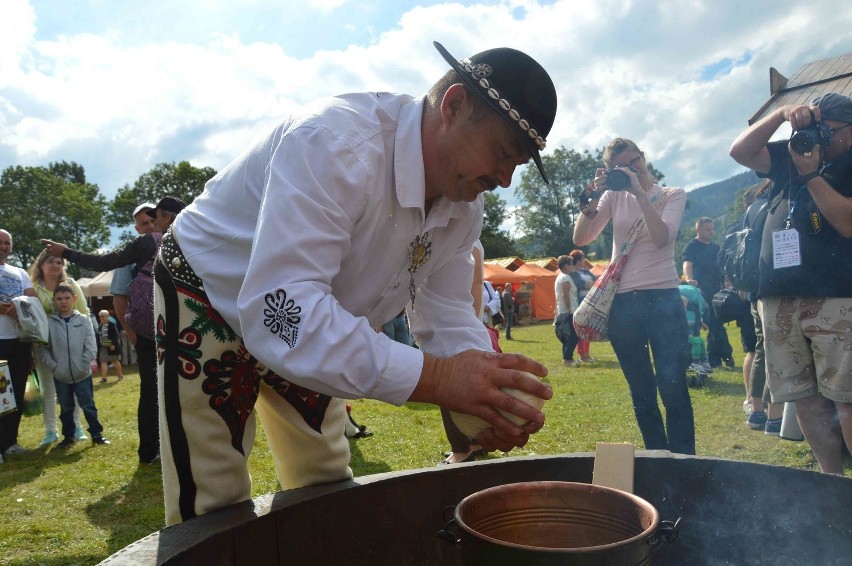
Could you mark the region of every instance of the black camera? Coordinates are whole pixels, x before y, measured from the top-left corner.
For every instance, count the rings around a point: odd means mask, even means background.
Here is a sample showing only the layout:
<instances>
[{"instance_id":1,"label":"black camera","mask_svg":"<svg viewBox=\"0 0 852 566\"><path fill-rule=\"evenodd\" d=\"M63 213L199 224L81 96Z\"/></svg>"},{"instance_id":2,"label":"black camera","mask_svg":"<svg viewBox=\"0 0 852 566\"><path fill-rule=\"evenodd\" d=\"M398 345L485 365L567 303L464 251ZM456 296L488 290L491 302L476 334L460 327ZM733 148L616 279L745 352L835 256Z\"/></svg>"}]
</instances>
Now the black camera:
<instances>
[{"instance_id":1,"label":"black camera","mask_svg":"<svg viewBox=\"0 0 852 566\"><path fill-rule=\"evenodd\" d=\"M811 111L811 123L808 127L800 129L793 133L789 141L790 147L797 153L802 155L806 153L812 152L815 146L820 145L827 147L833 134L833 129L821 122L817 122Z\"/></svg>"},{"instance_id":2,"label":"black camera","mask_svg":"<svg viewBox=\"0 0 852 566\"><path fill-rule=\"evenodd\" d=\"M606 170L606 176L607 174L606 182L609 189L615 191L620 191L626 189L630 184L630 179L627 174L623 170L623 168L612 168ZM635 169L630 167L628 168L635 173Z\"/></svg>"}]
</instances>

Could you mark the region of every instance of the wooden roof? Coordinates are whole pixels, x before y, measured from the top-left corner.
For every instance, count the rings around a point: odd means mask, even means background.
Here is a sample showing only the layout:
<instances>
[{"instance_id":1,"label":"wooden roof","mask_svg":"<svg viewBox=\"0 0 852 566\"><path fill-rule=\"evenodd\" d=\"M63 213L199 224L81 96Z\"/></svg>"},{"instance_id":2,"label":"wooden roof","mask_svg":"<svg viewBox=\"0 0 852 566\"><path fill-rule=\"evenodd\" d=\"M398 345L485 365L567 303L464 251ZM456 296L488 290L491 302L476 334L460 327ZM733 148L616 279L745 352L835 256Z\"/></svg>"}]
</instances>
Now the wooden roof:
<instances>
[{"instance_id":1,"label":"wooden roof","mask_svg":"<svg viewBox=\"0 0 852 566\"><path fill-rule=\"evenodd\" d=\"M790 104L807 104L814 98L826 93L833 92L852 97L852 52L838 56L808 63L800 68L788 79L782 75L774 68L770 68L770 98L749 120L749 126L779 107Z\"/></svg>"},{"instance_id":2,"label":"wooden roof","mask_svg":"<svg viewBox=\"0 0 852 566\"><path fill-rule=\"evenodd\" d=\"M511 257L497 258L485 260L485 263L489 263L498 265L511 271L514 271L524 264L524 260L516 256Z\"/></svg>"},{"instance_id":3,"label":"wooden roof","mask_svg":"<svg viewBox=\"0 0 852 566\"><path fill-rule=\"evenodd\" d=\"M526 260L525 264L532 264L537 266L542 267L550 271L554 272L558 270L557 263L557 259L553 257L543 258Z\"/></svg>"}]
</instances>

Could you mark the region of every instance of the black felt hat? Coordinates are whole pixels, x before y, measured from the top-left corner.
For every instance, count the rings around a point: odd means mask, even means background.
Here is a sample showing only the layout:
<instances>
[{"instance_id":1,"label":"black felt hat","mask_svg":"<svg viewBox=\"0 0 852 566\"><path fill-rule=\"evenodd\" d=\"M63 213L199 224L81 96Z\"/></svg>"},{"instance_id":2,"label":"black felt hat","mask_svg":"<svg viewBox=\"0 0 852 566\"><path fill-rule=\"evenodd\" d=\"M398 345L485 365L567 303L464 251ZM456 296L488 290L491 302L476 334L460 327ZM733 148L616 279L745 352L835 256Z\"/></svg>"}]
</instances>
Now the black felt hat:
<instances>
[{"instance_id":1,"label":"black felt hat","mask_svg":"<svg viewBox=\"0 0 852 566\"><path fill-rule=\"evenodd\" d=\"M509 48L498 48L485 51L472 56L468 59L457 60L436 40L434 46L456 72L467 87L481 98L516 130L523 139L545 182L549 182L540 158L540 151L544 150L547 136L554 122L557 103L556 91L551 79L543 67L525 53Z\"/></svg>"},{"instance_id":2,"label":"black felt hat","mask_svg":"<svg viewBox=\"0 0 852 566\"><path fill-rule=\"evenodd\" d=\"M156 218L156 209L159 209L177 214L181 212L186 206L184 202L176 197L167 196L160 199L154 208L146 211L146 214L153 218Z\"/></svg>"}]
</instances>

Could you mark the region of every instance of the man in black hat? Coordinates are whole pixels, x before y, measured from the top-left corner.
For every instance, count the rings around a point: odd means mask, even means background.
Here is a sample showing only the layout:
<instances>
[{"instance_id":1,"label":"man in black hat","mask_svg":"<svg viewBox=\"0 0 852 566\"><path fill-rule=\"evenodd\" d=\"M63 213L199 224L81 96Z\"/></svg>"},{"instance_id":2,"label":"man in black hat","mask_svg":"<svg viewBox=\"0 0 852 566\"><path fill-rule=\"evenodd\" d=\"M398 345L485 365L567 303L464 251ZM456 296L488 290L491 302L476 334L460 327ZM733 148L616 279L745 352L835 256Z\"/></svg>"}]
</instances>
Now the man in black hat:
<instances>
[{"instance_id":1,"label":"man in black hat","mask_svg":"<svg viewBox=\"0 0 852 566\"><path fill-rule=\"evenodd\" d=\"M140 396L137 413L139 441L138 455L140 465L150 465L159 461L159 419L157 407L156 368L156 345L154 339L153 307L149 304L153 293L153 281L151 277L152 259L158 252L163 232L168 229L177 215L186 206L180 199L166 195L156 205L144 203L136 207L133 213L136 231L141 235L116 251L105 254L89 254L70 249L63 244L47 240L41 240L49 254L65 258L86 268L96 271L107 271L130 267L132 271L128 284L121 286L121 290L116 296L116 311L120 314L122 326L128 331L137 353L140 379ZM131 320L126 314L136 315L136 320Z\"/></svg>"},{"instance_id":2,"label":"man in black hat","mask_svg":"<svg viewBox=\"0 0 852 566\"><path fill-rule=\"evenodd\" d=\"M852 326L852 194L852 99L835 92L814 99L810 105L789 105L778 108L743 132L734 142L729 153L737 161L773 181L762 241L757 309L763 322L766 374L774 403L795 401L800 425L824 473L843 474L842 443L852 450L852 353L849 331ZM789 122L794 132L790 141L768 141L783 123Z\"/></svg>"},{"instance_id":3,"label":"man in black hat","mask_svg":"<svg viewBox=\"0 0 852 566\"><path fill-rule=\"evenodd\" d=\"M399 405L408 401L427 402L482 418L492 425L477 436L484 448L508 450L524 444L544 423L544 413L500 390L508 386L545 399L553 395L549 387L519 369L543 376L546 368L527 357L494 354L487 332L471 310L471 249L480 234L483 212L482 192L509 186L516 167L532 160L546 179L540 156L555 116L556 92L546 71L526 54L508 48L493 49L460 61L435 44L452 69L421 98L382 92L345 95L321 101L285 119L267 137L217 174L165 235L155 271L159 337L162 452L167 524L172 524L250 497L251 489L246 463L255 435L254 408L262 419L282 489L350 478L349 447L344 435L345 398L373 398ZM420 351L372 331L406 307ZM517 427L497 411L498 407L529 422Z\"/></svg>"}]
</instances>

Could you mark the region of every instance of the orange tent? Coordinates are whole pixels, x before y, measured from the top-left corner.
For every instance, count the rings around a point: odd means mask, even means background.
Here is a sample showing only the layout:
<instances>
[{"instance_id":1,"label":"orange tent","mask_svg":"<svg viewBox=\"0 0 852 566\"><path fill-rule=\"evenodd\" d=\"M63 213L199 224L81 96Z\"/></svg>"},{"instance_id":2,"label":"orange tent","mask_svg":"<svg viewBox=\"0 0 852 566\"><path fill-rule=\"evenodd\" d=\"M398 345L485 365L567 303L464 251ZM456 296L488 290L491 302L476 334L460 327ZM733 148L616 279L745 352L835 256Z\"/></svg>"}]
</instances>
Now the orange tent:
<instances>
[{"instance_id":1,"label":"orange tent","mask_svg":"<svg viewBox=\"0 0 852 566\"><path fill-rule=\"evenodd\" d=\"M522 275L526 277L528 281L533 281L534 287L531 297L530 302L531 313L534 318L541 320L549 320L555 317L556 310L554 285L558 274L547 269L533 264L525 264L515 271L515 275Z\"/></svg>"},{"instance_id":2,"label":"orange tent","mask_svg":"<svg viewBox=\"0 0 852 566\"><path fill-rule=\"evenodd\" d=\"M492 285L503 285L506 283L518 284L532 280L529 276L520 275L496 264L490 263L484 263L484 279L492 283Z\"/></svg>"}]
</instances>

